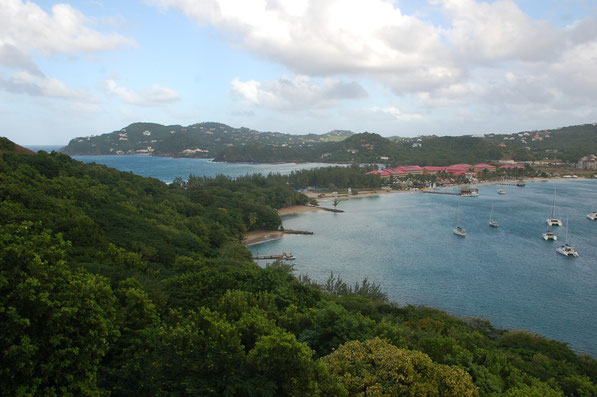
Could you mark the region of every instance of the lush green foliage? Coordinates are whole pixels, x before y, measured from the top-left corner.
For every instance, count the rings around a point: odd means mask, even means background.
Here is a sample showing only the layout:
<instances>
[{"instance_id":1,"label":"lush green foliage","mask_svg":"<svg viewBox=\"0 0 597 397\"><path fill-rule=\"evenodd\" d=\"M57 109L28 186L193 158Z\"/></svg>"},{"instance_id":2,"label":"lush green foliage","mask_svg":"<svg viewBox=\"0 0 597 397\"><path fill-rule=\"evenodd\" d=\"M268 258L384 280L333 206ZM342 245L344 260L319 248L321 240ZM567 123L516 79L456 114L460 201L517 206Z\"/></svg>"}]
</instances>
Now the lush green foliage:
<instances>
[{"instance_id":1,"label":"lush green foliage","mask_svg":"<svg viewBox=\"0 0 597 397\"><path fill-rule=\"evenodd\" d=\"M2 395L93 396L179 396L190 395L237 396L330 396L399 394L422 395L468 395L495 396L550 395L584 396L597 395L597 363L593 358L575 355L566 345L524 332L502 332L479 320L462 321L437 310L389 303L377 285L366 281L353 287L332 276L327 284L317 285L305 277L294 277L292 267L279 262L262 269L250 260L250 253L239 241L245 231L259 222L276 228L280 222L272 208L304 200L281 176L252 176L233 181L227 178L179 180L170 185L100 166L79 163L64 155L42 153L29 157L4 154L0 162L0 389Z\"/></svg>"}]
</instances>

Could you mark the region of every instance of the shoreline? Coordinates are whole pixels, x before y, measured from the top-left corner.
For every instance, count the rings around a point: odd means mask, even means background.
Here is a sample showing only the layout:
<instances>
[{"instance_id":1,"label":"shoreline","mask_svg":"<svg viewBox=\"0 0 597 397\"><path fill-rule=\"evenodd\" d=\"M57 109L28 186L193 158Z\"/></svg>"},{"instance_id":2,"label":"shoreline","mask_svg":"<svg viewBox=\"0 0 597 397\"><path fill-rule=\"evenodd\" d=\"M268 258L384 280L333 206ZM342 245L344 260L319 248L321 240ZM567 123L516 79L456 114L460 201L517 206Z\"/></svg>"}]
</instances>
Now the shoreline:
<instances>
[{"instance_id":1,"label":"shoreline","mask_svg":"<svg viewBox=\"0 0 597 397\"><path fill-rule=\"evenodd\" d=\"M305 194L310 198L314 198L321 202L329 202L335 199L341 201L354 199L375 197L377 196L395 194L412 194L421 193L421 191L401 190L364 190L355 195L344 193L333 195L329 195L319 198L317 193L311 192ZM262 230L248 232L243 240L243 244L247 247L279 239L284 236L284 231ZM288 216L294 216L313 212L324 211L326 207L319 207L304 205L295 205L276 210L281 217ZM563 181L578 180L594 180L595 178L580 177L574 178L553 177L551 178L525 178L521 179L524 183L537 182L547 182L551 180ZM505 180L503 181L487 181L471 184L454 185L449 188L456 188L480 186L489 186L491 185L498 186L502 183L515 182L519 180Z\"/></svg>"}]
</instances>

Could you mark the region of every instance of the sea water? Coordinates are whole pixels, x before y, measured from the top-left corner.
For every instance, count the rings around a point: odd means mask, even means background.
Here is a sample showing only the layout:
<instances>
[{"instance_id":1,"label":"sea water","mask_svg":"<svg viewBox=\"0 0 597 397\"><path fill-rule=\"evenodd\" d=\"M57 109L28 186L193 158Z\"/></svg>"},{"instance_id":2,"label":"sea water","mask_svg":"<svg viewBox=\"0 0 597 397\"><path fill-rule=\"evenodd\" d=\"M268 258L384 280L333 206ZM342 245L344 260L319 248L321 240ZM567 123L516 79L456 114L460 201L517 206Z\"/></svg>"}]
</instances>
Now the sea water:
<instances>
[{"instance_id":1,"label":"sea water","mask_svg":"<svg viewBox=\"0 0 597 397\"><path fill-rule=\"evenodd\" d=\"M297 273L304 273L321 282L326 280L332 272L351 284L365 278L380 283L390 299L399 303L437 307L459 316L489 319L495 327L510 329L525 329L568 343L575 351L597 355L597 222L586 218L597 198L597 180L529 182L525 187L487 185L479 187L480 196L476 198L426 194L395 194L341 201L338 207L344 214L321 211L282 218L285 228L313 231L313 235L286 235L281 239L251 246L250 250L256 254L273 254L290 251L297 257L293 262ZM546 219L551 213L554 187L557 187L556 216L564 220L569 217L569 243L578 249L580 256L576 258L561 256L554 248L565 243L565 227L552 227L560 239L556 242L543 240L541 234L547 230ZM460 223L468 232L465 238L453 234L458 204L460 208ZM500 225L499 229L488 225L492 203L494 207L493 217ZM507 190L507 195L497 194L498 187Z\"/></svg>"},{"instance_id":2,"label":"sea water","mask_svg":"<svg viewBox=\"0 0 597 397\"><path fill-rule=\"evenodd\" d=\"M526 187L488 185L480 187L480 198L422 194L395 194L341 201L338 207L345 213L316 212L283 218L285 228L314 231L313 235L286 235L280 239L252 246L250 250L256 254L291 252L298 258L294 262L297 273L307 273L315 280L325 281L332 272L348 282L356 282L366 278L379 283L391 299L401 304L423 305L440 308L459 316L487 318L496 328L525 329L568 343L576 351L597 356L597 222L585 218L597 201L597 180L570 180L527 183ZM320 167L328 164L263 164L215 163L205 159L181 159L140 156L73 156L80 161L102 163L118 169L171 182L175 177L228 175L237 176L249 173L289 172L295 169ZM554 188L557 188L556 216L569 221L569 243L575 245L581 256L577 258L568 258L556 253L555 248L565 242L565 227L553 227L560 240L545 242L540 235L547 229L546 218L551 214ZM464 238L452 234L459 202L461 224L468 232ZM488 226L492 203L494 207L494 219L500 223L499 229ZM508 194L498 195L497 188L505 189Z\"/></svg>"},{"instance_id":3,"label":"sea water","mask_svg":"<svg viewBox=\"0 0 597 397\"><path fill-rule=\"evenodd\" d=\"M95 162L100 164L104 164L122 171L129 171L142 176L157 178L167 183L172 182L177 176L187 180L189 175L214 177L220 174L235 177L256 173L266 174L273 173L287 174L295 170L316 168L331 165L323 163L282 163L266 164L214 162L210 159L182 158L159 157L135 155L85 155L83 156L71 156L77 160L89 163Z\"/></svg>"}]
</instances>

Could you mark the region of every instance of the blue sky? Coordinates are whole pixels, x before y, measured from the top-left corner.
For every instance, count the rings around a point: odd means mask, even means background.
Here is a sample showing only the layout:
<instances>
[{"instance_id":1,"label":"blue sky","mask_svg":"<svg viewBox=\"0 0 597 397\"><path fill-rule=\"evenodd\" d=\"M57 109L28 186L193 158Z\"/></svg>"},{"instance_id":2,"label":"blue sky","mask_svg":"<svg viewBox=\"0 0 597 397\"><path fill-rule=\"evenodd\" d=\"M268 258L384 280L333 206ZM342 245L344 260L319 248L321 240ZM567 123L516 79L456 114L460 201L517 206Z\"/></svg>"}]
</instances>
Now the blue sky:
<instances>
[{"instance_id":1,"label":"blue sky","mask_svg":"<svg viewBox=\"0 0 597 397\"><path fill-rule=\"evenodd\" d=\"M377 132L384 135L414 136L423 134L454 135L495 132L503 133L597 122L597 0L492 1L456 0L165 0L119 1L84 0L72 2L0 0L0 134L22 144L65 144L74 137L110 132L137 121L185 125L205 121L218 121L237 127L292 133L324 133L333 129Z\"/></svg>"}]
</instances>

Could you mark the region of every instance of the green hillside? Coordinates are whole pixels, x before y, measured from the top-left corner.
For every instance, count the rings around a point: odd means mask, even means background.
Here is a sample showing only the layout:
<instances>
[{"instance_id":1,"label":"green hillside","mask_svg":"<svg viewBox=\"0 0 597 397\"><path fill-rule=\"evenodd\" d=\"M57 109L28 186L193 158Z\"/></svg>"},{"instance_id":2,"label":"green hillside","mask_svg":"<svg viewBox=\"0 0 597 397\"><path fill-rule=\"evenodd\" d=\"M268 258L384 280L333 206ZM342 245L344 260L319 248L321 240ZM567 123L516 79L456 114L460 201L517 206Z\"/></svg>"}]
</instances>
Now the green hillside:
<instances>
[{"instance_id":1,"label":"green hillside","mask_svg":"<svg viewBox=\"0 0 597 397\"><path fill-rule=\"evenodd\" d=\"M367 281L351 286L334 277L321 286L305 276L297 278L288 264L276 263L261 269L241 242L244 233L255 228L278 229L281 220L273 209L306 201L287 184L316 180L349 180L364 185L375 182L376 176L364 176L358 167L304 171L288 176L247 176L233 180L227 177L178 179L170 185L99 165L80 163L63 154L42 152L28 157L5 152L0 159L0 389L2 395L85 396L347 396L372 395L461 396L597 396L597 360L575 354L564 344L522 331L501 331L482 320L462 320L435 309L407 306L389 302L380 287Z\"/></svg>"}]
</instances>

